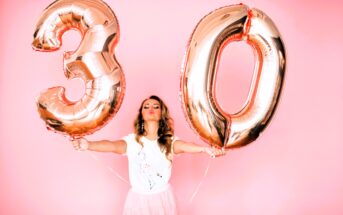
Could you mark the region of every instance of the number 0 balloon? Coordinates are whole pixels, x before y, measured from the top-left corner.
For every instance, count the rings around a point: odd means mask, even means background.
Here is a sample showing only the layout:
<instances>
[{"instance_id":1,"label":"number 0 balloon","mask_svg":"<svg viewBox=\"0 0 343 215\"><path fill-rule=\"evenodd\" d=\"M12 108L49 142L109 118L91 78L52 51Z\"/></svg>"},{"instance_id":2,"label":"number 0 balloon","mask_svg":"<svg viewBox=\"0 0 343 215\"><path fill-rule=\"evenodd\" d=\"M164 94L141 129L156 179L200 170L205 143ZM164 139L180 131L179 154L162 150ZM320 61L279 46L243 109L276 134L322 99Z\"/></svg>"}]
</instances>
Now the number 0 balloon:
<instances>
[{"instance_id":1,"label":"number 0 balloon","mask_svg":"<svg viewBox=\"0 0 343 215\"><path fill-rule=\"evenodd\" d=\"M267 125L273 115L279 99L282 87L284 77L286 60L284 46L277 28L269 17L261 11L256 9L250 9L246 6L241 4L221 8L210 13L201 20L196 27L190 39L184 61L181 80L181 87L182 103L185 114L188 119L190 124L199 135L203 139L212 145L228 148L241 147L255 140ZM225 113L219 106L215 96L215 83L216 71L222 49L229 43L233 41L241 41L242 39L253 47L256 58L255 70L252 83L246 104L238 113L232 114Z\"/></svg>"},{"instance_id":2,"label":"number 0 balloon","mask_svg":"<svg viewBox=\"0 0 343 215\"><path fill-rule=\"evenodd\" d=\"M37 24L32 45L35 50L42 51L54 51L60 48L62 44L62 34L70 29L76 29L82 34L82 40L77 50L64 53L64 64L65 74L67 78L81 78L85 83L85 94L79 101L73 102L68 100L65 96L65 89L62 87L54 87L47 90L40 95L37 100L38 111L41 117L46 123L47 127L52 130L75 138L89 134L101 128L107 122L111 119L118 110L123 100L125 87L124 75L120 66L114 56L114 48L119 38L119 28L117 20L113 12L106 4L99 0L80 0L76 1L64 0L58 0L47 7L41 16Z\"/></svg>"}]
</instances>

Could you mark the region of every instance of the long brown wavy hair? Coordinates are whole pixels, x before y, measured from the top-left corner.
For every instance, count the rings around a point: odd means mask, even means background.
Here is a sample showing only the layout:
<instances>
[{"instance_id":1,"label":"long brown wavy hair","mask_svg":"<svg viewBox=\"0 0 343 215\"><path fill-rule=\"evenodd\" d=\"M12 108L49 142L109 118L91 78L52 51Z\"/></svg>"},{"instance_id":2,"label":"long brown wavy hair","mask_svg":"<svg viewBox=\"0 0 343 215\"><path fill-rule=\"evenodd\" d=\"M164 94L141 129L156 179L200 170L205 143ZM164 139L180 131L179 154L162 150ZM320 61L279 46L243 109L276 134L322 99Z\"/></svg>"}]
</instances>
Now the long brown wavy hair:
<instances>
[{"instance_id":1,"label":"long brown wavy hair","mask_svg":"<svg viewBox=\"0 0 343 215\"><path fill-rule=\"evenodd\" d=\"M142 113L143 106L144 102L148 100L149 99L153 99L159 102L161 110L161 119L159 120L158 137L158 141L161 151L165 153L166 157L170 160L171 151L172 143L172 139L174 135L173 123L173 119L170 117L168 109L164 102L159 97L155 95L151 95L151 96L143 101L138 111L139 112L137 117L135 121L134 122L134 126L136 137L136 141L141 144L143 143L140 140L142 136L146 135L146 132L143 125L144 125L144 121Z\"/></svg>"}]
</instances>

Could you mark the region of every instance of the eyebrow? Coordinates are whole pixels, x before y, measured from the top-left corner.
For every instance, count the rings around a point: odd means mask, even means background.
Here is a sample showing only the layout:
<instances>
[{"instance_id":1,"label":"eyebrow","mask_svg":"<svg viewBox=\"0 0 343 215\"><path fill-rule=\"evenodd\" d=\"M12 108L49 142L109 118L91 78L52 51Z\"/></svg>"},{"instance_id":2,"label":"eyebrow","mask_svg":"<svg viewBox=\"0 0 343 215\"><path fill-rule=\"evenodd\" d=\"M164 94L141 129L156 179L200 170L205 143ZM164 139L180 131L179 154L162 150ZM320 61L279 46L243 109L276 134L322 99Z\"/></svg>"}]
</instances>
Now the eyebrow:
<instances>
[{"instance_id":1,"label":"eyebrow","mask_svg":"<svg viewBox=\"0 0 343 215\"><path fill-rule=\"evenodd\" d=\"M157 102L155 102L151 104L154 105L159 105L159 106L161 105ZM149 105L152 103L148 102L146 103L142 106Z\"/></svg>"}]
</instances>

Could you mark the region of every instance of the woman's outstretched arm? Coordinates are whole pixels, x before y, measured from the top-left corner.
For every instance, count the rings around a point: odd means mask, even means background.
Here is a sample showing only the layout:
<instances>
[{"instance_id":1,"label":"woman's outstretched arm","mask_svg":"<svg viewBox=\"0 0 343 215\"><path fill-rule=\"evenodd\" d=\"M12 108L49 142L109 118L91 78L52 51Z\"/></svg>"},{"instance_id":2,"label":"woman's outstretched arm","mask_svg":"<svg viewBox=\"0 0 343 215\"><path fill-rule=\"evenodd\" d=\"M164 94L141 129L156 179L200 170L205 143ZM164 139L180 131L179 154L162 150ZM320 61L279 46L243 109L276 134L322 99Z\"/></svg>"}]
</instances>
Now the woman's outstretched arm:
<instances>
[{"instance_id":1,"label":"woman's outstretched arm","mask_svg":"<svg viewBox=\"0 0 343 215\"><path fill-rule=\"evenodd\" d=\"M73 147L77 150L82 150L80 151L88 150L100 152L111 152L119 154L123 154L126 153L127 143L123 140L111 141L107 140L95 141L89 141L85 138L81 138L79 139L72 140Z\"/></svg>"},{"instance_id":2,"label":"woman's outstretched arm","mask_svg":"<svg viewBox=\"0 0 343 215\"><path fill-rule=\"evenodd\" d=\"M216 148L215 147L201 146L191 142L187 142L180 140L176 140L173 145L173 149L175 154L184 153L201 153L203 152L208 154L213 157L225 155L225 150Z\"/></svg>"}]
</instances>

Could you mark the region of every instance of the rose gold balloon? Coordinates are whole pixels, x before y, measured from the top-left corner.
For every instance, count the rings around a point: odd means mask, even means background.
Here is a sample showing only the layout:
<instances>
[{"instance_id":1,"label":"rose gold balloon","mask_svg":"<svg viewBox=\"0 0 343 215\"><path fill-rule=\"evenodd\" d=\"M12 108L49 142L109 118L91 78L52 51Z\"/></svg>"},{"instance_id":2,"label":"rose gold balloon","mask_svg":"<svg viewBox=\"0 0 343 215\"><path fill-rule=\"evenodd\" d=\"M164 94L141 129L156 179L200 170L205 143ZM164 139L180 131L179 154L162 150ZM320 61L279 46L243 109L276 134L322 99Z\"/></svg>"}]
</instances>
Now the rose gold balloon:
<instances>
[{"instance_id":1,"label":"rose gold balloon","mask_svg":"<svg viewBox=\"0 0 343 215\"><path fill-rule=\"evenodd\" d=\"M284 46L277 28L269 17L261 11L254 9L250 9L246 6L241 4L221 8L212 12L203 18L198 24L191 37L185 57L182 71L181 84L181 91L183 107L185 114L188 119L190 124L200 136L203 139L212 145L228 148L241 147L255 140L267 125L271 118L277 105L280 95L284 77L286 63ZM223 48L229 43L233 41L241 41L245 41L252 46L255 52L256 62L253 80L245 106L238 113L232 114L228 114L223 111L218 104L215 94L215 82L217 66Z\"/></svg>"},{"instance_id":2,"label":"rose gold balloon","mask_svg":"<svg viewBox=\"0 0 343 215\"><path fill-rule=\"evenodd\" d=\"M114 49L119 37L119 28L117 20L112 10L103 2L99 0L80 0L76 1L64 0L57 0L46 8L39 20L34 35L34 39L32 45L35 50L40 51L54 51L59 49L62 44L62 34L70 29L78 29L82 35L82 40L77 50L73 52L66 52L64 55L64 64L65 74L68 79L73 78L81 78L85 83L86 88L84 96L78 101L74 102L68 100L65 96L65 89L62 87L54 87L47 90L40 95L37 100L38 111L41 117L46 123L48 129L74 137L78 137L92 133L106 124L114 115L120 107L124 96L125 86L124 75L120 66L114 56Z\"/></svg>"}]
</instances>

